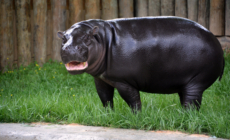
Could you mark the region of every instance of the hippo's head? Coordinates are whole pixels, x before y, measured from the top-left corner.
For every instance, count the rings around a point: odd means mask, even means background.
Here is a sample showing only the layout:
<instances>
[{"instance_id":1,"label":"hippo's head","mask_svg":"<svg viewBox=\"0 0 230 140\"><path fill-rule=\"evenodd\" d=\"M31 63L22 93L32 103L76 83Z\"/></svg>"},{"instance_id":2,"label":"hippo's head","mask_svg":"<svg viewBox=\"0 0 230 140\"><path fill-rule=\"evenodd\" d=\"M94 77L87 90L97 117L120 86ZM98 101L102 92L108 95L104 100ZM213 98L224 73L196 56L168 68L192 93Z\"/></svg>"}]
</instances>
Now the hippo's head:
<instances>
[{"instance_id":1,"label":"hippo's head","mask_svg":"<svg viewBox=\"0 0 230 140\"><path fill-rule=\"evenodd\" d=\"M62 39L61 57L63 62L64 63L67 70L70 74L80 74L86 71L91 62L90 63L89 57L90 49L98 45L97 38L96 40L95 36L98 32L99 28L96 26L92 28L82 25L75 24L69 29L63 32L58 32L58 37Z\"/></svg>"}]
</instances>

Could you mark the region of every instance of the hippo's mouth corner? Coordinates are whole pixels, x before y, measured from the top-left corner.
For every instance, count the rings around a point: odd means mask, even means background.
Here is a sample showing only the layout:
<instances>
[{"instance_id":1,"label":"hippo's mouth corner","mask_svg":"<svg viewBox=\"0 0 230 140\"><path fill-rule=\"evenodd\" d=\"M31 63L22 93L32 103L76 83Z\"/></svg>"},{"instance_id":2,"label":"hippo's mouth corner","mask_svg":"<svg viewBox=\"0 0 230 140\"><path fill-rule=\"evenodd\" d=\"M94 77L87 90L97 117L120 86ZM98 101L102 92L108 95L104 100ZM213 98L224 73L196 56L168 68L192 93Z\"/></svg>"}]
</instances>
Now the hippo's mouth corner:
<instances>
[{"instance_id":1,"label":"hippo's mouth corner","mask_svg":"<svg viewBox=\"0 0 230 140\"><path fill-rule=\"evenodd\" d=\"M88 67L88 63L86 62L70 61L72 62L70 62L66 64L65 65L66 69L69 71L77 71L86 69Z\"/></svg>"}]
</instances>

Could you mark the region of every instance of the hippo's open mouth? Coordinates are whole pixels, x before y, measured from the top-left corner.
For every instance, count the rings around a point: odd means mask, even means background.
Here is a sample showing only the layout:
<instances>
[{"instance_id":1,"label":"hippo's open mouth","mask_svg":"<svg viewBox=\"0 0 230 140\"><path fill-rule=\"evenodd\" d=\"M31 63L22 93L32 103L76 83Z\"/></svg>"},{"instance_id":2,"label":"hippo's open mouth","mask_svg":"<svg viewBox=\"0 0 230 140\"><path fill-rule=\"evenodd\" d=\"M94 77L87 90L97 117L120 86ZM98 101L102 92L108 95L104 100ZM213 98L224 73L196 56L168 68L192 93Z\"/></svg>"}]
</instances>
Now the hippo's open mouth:
<instances>
[{"instance_id":1,"label":"hippo's open mouth","mask_svg":"<svg viewBox=\"0 0 230 140\"><path fill-rule=\"evenodd\" d=\"M83 70L87 68L88 67L88 63L86 62L85 62L72 61L66 64L65 65L66 69L69 71Z\"/></svg>"}]
</instances>

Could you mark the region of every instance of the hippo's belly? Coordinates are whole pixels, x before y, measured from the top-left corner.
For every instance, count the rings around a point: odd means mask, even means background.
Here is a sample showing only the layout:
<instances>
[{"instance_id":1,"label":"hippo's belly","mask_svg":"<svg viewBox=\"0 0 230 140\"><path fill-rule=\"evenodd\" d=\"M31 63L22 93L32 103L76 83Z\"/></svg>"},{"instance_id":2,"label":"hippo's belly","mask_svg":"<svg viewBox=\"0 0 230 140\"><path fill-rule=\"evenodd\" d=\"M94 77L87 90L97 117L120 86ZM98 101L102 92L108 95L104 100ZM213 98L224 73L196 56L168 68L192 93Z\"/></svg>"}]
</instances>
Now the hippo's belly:
<instances>
[{"instance_id":1,"label":"hippo's belly","mask_svg":"<svg viewBox=\"0 0 230 140\"><path fill-rule=\"evenodd\" d=\"M200 66L198 65L202 65L196 62L199 60L194 59L186 60L188 56L182 56L174 51L174 58L172 52L162 52L166 54L156 54L156 51L152 51L152 53L147 50L135 54L134 56L130 55L129 58L125 58L119 57L115 59L113 63L110 64L104 76L109 80L118 82L125 83L134 87L139 90L147 92L162 93L160 92L169 93L179 92L183 86L191 80L191 78L201 70ZM145 53L150 53L148 54Z\"/></svg>"}]
</instances>

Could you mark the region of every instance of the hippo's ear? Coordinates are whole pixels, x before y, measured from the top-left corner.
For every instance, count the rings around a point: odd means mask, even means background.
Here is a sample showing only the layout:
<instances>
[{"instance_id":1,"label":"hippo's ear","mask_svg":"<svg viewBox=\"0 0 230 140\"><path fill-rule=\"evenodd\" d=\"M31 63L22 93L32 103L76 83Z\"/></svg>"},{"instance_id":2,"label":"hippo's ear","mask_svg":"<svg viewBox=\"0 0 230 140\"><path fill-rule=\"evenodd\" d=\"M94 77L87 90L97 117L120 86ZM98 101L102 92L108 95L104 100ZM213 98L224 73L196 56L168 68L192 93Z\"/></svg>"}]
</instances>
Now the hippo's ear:
<instances>
[{"instance_id":1,"label":"hippo's ear","mask_svg":"<svg viewBox=\"0 0 230 140\"><path fill-rule=\"evenodd\" d=\"M64 33L60 31L58 31L57 36L61 39L65 38L64 37Z\"/></svg>"},{"instance_id":2,"label":"hippo's ear","mask_svg":"<svg viewBox=\"0 0 230 140\"><path fill-rule=\"evenodd\" d=\"M92 30L92 34L95 35L98 33L99 29L99 27L98 26L94 26Z\"/></svg>"}]
</instances>

